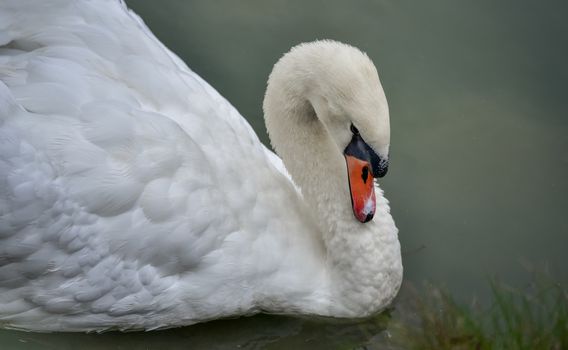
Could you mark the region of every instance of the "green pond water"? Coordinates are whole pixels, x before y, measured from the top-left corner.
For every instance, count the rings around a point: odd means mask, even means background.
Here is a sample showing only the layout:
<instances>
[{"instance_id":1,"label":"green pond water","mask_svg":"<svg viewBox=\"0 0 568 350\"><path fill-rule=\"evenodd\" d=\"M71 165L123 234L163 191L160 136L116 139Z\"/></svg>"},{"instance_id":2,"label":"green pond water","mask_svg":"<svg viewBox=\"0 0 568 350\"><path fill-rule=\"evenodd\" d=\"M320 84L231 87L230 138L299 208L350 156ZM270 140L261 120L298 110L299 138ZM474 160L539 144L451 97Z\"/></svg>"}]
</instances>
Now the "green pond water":
<instances>
[{"instance_id":1,"label":"green pond water","mask_svg":"<svg viewBox=\"0 0 568 350\"><path fill-rule=\"evenodd\" d=\"M390 105L392 134L390 173L381 182L400 231L406 284L421 285L424 280L447 288L457 300L488 299L488 277L496 276L505 283L522 288L531 280L529 271L535 266L547 268L557 281L568 282L568 26L566 1L490 0L432 0L278 1L270 0L162 1L130 0L127 4L141 15L153 32L191 67L237 107L267 145L268 141L263 123L261 106L266 79L275 61L292 46L300 42L328 38L346 42L365 50L376 64ZM253 317L218 321L178 329L148 333L66 334L37 334L0 330L0 349L260 349L321 349L379 347L385 328L380 317L364 321L342 322L261 315Z\"/></svg>"}]
</instances>

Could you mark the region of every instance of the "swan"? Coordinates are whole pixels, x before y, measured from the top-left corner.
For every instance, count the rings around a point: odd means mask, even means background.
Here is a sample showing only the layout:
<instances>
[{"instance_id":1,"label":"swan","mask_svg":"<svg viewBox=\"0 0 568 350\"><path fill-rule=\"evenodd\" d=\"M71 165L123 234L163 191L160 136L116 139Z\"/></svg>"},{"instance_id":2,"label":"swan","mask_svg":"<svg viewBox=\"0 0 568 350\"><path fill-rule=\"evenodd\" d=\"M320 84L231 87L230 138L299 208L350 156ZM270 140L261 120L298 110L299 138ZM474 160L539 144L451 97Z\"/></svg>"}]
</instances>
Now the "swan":
<instances>
[{"instance_id":1,"label":"swan","mask_svg":"<svg viewBox=\"0 0 568 350\"><path fill-rule=\"evenodd\" d=\"M366 54L351 46L327 39L295 46L276 63L268 80L263 107L266 126L276 154L264 147L243 117L220 95L155 38L139 17L121 1L38 0L34 1L4 0L0 5L0 269L0 327L37 331L149 330L187 325L219 318L258 313L299 314L347 318L367 317L386 308L397 294L403 275L398 234L387 201L375 180L387 171L390 136L388 105L375 67Z\"/></svg>"}]
</instances>

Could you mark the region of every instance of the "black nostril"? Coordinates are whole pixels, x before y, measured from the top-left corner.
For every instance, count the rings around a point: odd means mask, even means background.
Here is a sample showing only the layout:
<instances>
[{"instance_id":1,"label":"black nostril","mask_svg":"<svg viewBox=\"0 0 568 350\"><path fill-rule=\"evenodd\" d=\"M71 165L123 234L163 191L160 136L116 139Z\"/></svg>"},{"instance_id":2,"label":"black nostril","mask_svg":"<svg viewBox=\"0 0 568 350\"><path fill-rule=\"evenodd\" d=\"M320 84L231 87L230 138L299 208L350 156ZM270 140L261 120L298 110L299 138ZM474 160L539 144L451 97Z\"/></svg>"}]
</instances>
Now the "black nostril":
<instances>
[{"instance_id":1,"label":"black nostril","mask_svg":"<svg viewBox=\"0 0 568 350\"><path fill-rule=\"evenodd\" d=\"M362 173L362 179L365 184L366 184L369 174L369 169L366 165L364 168L363 166Z\"/></svg>"}]
</instances>

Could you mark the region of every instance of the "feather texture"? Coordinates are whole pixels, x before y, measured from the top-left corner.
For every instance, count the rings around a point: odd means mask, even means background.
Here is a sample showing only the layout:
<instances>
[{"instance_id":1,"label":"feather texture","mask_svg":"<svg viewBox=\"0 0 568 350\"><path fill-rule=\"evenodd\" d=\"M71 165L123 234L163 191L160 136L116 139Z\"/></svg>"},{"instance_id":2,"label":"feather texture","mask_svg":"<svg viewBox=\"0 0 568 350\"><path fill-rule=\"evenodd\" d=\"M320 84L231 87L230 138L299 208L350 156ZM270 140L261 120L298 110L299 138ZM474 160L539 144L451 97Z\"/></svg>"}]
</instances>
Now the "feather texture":
<instances>
[{"instance_id":1,"label":"feather texture","mask_svg":"<svg viewBox=\"0 0 568 350\"><path fill-rule=\"evenodd\" d=\"M5 0L0 5L0 322L7 327L46 331L83 331L113 329L152 329L189 324L219 317L262 311L333 315L331 280L327 265L326 246L320 230L280 159L260 143L247 121L222 97L157 40L136 15L120 1L33 1Z\"/></svg>"}]
</instances>

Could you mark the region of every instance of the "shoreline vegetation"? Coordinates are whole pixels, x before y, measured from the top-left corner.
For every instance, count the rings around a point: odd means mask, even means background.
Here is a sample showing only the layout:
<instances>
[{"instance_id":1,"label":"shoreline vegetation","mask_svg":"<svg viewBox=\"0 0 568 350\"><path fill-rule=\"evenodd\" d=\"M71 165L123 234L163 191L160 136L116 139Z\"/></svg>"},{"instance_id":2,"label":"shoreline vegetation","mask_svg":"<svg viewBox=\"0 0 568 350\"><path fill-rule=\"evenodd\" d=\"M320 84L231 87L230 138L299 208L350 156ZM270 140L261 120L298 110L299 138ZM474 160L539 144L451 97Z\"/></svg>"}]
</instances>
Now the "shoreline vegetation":
<instances>
[{"instance_id":1,"label":"shoreline vegetation","mask_svg":"<svg viewBox=\"0 0 568 350\"><path fill-rule=\"evenodd\" d=\"M445 289L426 284L419 290L411 285L407 285L404 295L390 312L386 313L388 320L385 322L384 316L376 320L387 324L379 339L371 340L369 344L359 349L498 349L568 349L568 287L564 284L554 282L549 275L536 276L533 283L523 289L514 288L494 279L489 280L492 301L486 307L474 301L469 304L458 303Z\"/></svg>"}]
</instances>

